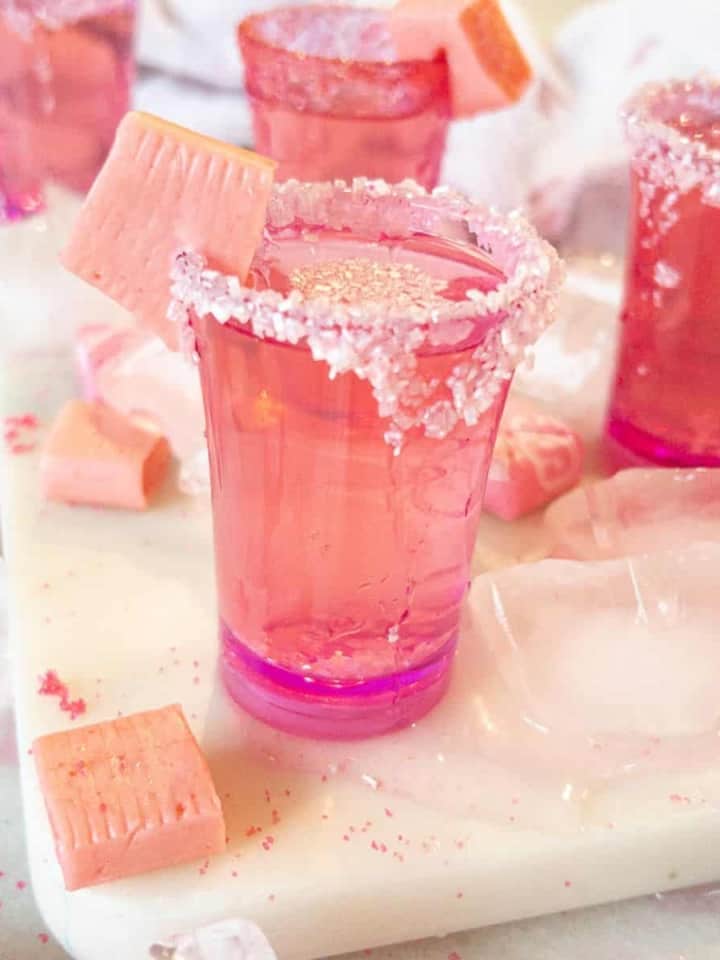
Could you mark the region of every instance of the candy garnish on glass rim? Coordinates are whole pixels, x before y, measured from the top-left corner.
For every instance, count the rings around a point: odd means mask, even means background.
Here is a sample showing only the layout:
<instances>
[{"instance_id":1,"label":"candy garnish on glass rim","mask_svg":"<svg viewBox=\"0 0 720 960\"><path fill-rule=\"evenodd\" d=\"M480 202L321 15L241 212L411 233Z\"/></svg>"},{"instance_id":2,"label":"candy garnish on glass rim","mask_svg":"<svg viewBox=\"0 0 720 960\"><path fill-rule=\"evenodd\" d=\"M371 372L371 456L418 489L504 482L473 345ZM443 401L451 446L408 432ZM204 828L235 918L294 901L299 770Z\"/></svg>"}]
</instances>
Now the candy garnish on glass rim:
<instances>
[{"instance_id":1,"label":"candy garnish on glass rim","mask_svg":"<svg viewBox=\"0 0 720 960\"><path fill-rule=\"evenodd\" d=\"M507 106L521 98L532 77L531 68L496 0L398 0L390 14L390 24L398 53L403 59L432 58L444 52L448 62L452 108L455 117L465 117Z\"/></svg>"},{"instance_id":2,"label":"candy garnish on glass rim","mask_svg":"<svg viewBox=\"0 0 720 960\"><path fill-rule=\"evenodd\" d=\"M110 154L85 201L62 257L64 266L135 314L138 320L173 345L177 333L166 317L169 301L169 274L175 256L185 247L201 251L210 265L244 278L262 234L275 163L256 154L201 135L148 114L130 112L121 122Z\"/></svg>"}]
</instances>

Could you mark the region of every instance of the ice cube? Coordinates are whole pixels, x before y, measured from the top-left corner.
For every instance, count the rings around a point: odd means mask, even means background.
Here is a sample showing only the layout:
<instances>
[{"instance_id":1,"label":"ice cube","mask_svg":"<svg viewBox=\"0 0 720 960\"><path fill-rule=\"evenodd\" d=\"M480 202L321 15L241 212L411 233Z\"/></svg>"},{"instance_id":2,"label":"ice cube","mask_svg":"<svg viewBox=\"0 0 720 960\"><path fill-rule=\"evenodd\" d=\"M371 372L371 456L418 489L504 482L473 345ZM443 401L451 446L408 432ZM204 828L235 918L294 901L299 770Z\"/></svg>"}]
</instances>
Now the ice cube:
<instances>
[{"instance_id":1,"label":"ice cube","mask_svg":"<svg viewBox=\"0 0 720 960\"><path fill-rule=\"evenodd\" d=\"M245 920L233 919L201 928L189 933L172 937L167 943L154 945L150 950L150 957L154 960L277 960L276 956L265 936L257 926Z\"/></svg>"},{"instance_id":2,"label":"ice cube","mask_svg":"<svg viewBox=\"0 0 720 960\"><path fill-rule=\"evenodd\" d=\"M603 559L678 547L698 541L720 541L720 473L712 470L696 470L646 468L621 471L610 479L572 491L550 507L544 517L553 556L589 560Z\"/></svg>"}]
</instances>

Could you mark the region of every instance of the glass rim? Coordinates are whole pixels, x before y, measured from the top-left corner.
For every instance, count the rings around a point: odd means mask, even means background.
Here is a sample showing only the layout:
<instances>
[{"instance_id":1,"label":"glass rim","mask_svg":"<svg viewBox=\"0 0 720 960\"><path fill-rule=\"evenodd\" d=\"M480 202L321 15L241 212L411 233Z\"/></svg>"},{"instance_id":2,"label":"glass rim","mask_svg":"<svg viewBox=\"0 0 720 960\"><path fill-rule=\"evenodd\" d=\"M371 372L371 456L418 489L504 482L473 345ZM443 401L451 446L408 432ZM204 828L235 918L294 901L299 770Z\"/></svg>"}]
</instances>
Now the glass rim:
<instances>
[{"instance_id":1,"label":"glass rim","mask_svg":"<svg viewBox=\"0 0 720 960\"><path fill-rule=\"evenodd\" d=\"M284 45L270 42L261 35L257 29L259 22L272 20L279 14L294 12L316 13L319 15L357 13L364 11L382 16L383 8L365 7L348 7L313 3L298 7L282 6L263 12L251 14L239 22L237 29L238 38L241 44L246 43L257 50L272 51L298 64L315 64L329 67L333 66L363 74L367 76L377 75L378 80L390 73L396 74L405 72L411 74L423 69L434 72L446 71L446 64L443 57L382 60L348 59L304 53Z\"/></svg>"},{"instance_id":2,"label":"glass rim","mask_svg":"<svg viewBox=\"0 0 720 960\"><path fill-rule=\"evenodd\" d=\"M704 141L692 139L675 127L668 116L663 116L661 109L684 97L702 97L717 105L718 117L720 121L720 77L701 74L689 79L679 79L645 84L627 101L621 110L621 116L626 136L634 155L650 164L664 169L656 171L672 179L672 173L681 188L689 169L694 167L704 175L720 176L720 146L710 146Z\"/></svg>"},{"instance_id":3,"label":"glass rim","mask_svg":"<svg viewBox=\"0 0 720 960\"><path fill-rule=\"evenodd\" d=\"M330 378L351 372L369 383L381 416L389 422L383 437L398 455L408 431L417 428L434 439L445 439L460 421L474 427L504 392L514 371L553 317L565 272L557 253L518 212L505 215L469 200L449 188L436 188L431 194L411 180L392 186L382 181L358 179L349 185L342 181L310 184L293 181L275 185L268 211L269 229L291 227L303 220L311 228L348 226L365 232L372 224L380 235L380 209L398 232L448 236L438 230L459 220L478 247L490 242L490 254L507 276L492 292L467 291L465 302L447 302L447 308L413 306L393 309L392 304L337 304L321 298L305 298L298 290L282 293L245 287L238 278L208 268L201 254L189 251L179 254L172 269L169 320L179 325L182 348L198 360L193 319L204 318L250 330L256 337L282 344L306 344L314 359L326 362ZM442 382L425 376L418 359L425 346L465 352ZM496 318L477 343L471 340L478 319Z\"/></svg>"},{"instance_id":4,"label":"glass rim","mask_svg":"<svg viewBox=\"0 0 720 960\"><path fill-rule=\"evenodd\" d=\"M19 5L15 0L9 6L0 2L0 19L10 23L17 32L25 34L37 23L49 29L57 29L74 23L83 18L121 11L136 14L137 0L53 0L49 3L45 0L27 0Z\"/></svg>"},{"instance_id":5,"label":"glass rim","mask_svg":"<svg viewBox=\"0 0 720 960\"><path fill-rule=\"evenodd\" d=\"M304 222L313 229L372 227L365 218L379 212L400 218L399 236L410 231L443 237L431 228L422 229L423 221L450 221L464 224L476 241L466 244L489 253L506 277L491 291L469 290L464 301L447 301L447 306L394 308L392 304L369 301L345 305L293 291L287 296L272 290L245 288L239 279L208 269L196 250L181 253L173 270L174 292L177 301L197 311L203 309L223 324L233 317L232 309L235 305L243 318L249 307L256 316L268 319L278 311L326 328L375 330L409 326L428 333L437 327L493 314L512 314L554 299L564 278L564 269L556 251L517 210L505 215L494 208L466 199L462 194L445 186L428 191L410 179L392 186L381 180L356 179L350 184L340 180L318 184L292 180L274 185L268 209L266 233Z\"/></svg>"}]
</instances>

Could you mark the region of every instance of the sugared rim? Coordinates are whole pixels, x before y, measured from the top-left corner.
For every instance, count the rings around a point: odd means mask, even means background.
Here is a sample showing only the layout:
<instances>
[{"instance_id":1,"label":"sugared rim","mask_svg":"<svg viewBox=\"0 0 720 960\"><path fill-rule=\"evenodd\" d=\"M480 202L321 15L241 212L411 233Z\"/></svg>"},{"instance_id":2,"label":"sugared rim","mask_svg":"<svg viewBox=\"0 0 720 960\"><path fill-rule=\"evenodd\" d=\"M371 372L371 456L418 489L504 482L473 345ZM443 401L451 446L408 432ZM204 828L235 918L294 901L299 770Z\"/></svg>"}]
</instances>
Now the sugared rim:
<instances>
[{"instance_id":1,"label":"sugared rim","mask_svg":"<svg viewBox=\"0 0 720 960\"><path fill-rule=\"evenodd\" d=\"M311 228L327 226L338 229L368 226L368 211L375 220L382 205L386 217L397 218L398 236L408 232L438 234L432 231L432 222L453 221L465 224L476 239L475 246L492 256L507 278L491 291L468 290L465 301L447 301L445 306L398 308L391 303L368 302L349 305L330 303L326 299L306 298L296 290L285 296L273 290L259 291L243 287L238 280L207 269L197 270L198 259L185 256L175 269L176 278L192 277L192 283L181 284L176 292L180 301L197 310L202 305L222 323L234 315L227 310L235 303L244 307L252 302L255 314L271 316L280 309L301 315L309 327L318 326L371 330L409 326L428 332L439 325L446 325L491 314L512 315L555 296L565 274L555 249L541 237L532 225L517 212L505 214L466 199L462 194L444 186L429 192L410 179L393 186L381 180L358 178L351 185L339 180L332 183L308 183L292 180L274 186L268 210L266 229L270 234L299 222ZM216 299L206 298L209 289L224 294Z\"/></svg>"},{"instance_id":2,"label":"sugared rim","mask_svg":"<svg viewBox=\"0 0 720 960\"><path fill-rule=\"evenodd\" d=\"M240 21L237 31L239 41L266 51L272 51L299 64L310 64L315 63L342 68L353 67L368 73L385 73L391 66L395 71L405 69L409 74L424 68L446 69L442 58L370 60L360 59L347 60L337 57L328 57L305 53L267 40L258 29L260 23L274 19L279 15L297 11L306 14L316 13L321 16L339 14L344 12L359 13L366 12L382 16L382 9L370 7L348 7L319 4L304 4L300 7L280 6L261 13L251 14Z\"/></svg>"},{"instance_id":3,"label":"sugared rim","mask_svg":"<svg viewBox=\"0 0 720 960\"><path fill-rule=\"evenodd\" d=\"M34 22L39 21L51 28L58 28L64 25L73 23L85 17L96 16L120 10L134 11L136 4L135 0L49 0L21 0L23 1L12 0L8 3L0 3L0 17L5 19L24 37L32 27Z\"/></svg>"},{"instance_id":4,"label":"sugared rim","mask_svg":"<svg viewBox=\"0 0 720 960\"><path fill-rule=\"evenodd\" d=\"M306 298L296 289L286 295L270 290L260 291L244 287L238 278L207 269L202 257L188 252L178 256L172 274L172 303L169 314L194 345L191 316L212 316L220 323L234 322L250 328L256 336L292 344L307 343L314 357L328 363L331 377L351 371L370 382L382 416L391 420L385 439L399 451L405 431L420 426L428 436L445 437L461 418L470 426L489 408L543 329L551 322L564 271L557 253L519 213L504 214L470 201L450 188L437 188L430 194L411 180L391 187L386 182L357 179L350 185L343 182L310 184L291 181L275 186L268 210L266 230L270 234L302 224L310 228L373 230L398 236L421 233L433 236L448 236L443 230L459 223L475 240L475 246L488 252L507 277L491 292L469 290L464 301L399 308L391 303L336 304L321 298ZM457 366L443 384L424 382L417 370L417 355L423 348L467 343L479 318L497 317L467 361ZM391 363L378 363L378 350L390 356Z\"/></svg>"},{"instance_id":5,"label":"sugared rim","mask_svg":"<svg viewBox=\"0 0 720 960\"><path fill-rule=\"evenodd\" d=\"M720 189L720 148L709 146L706 142L689 138L662 116L662 109L672 103L674 98L702 98L716 104L720 118L720 78L701 75L688 80L673 80L662 83L650 83L641 88L623 107L621 116L634 158L649 174L651 179L671 189L678 189L683 193L698 186L703 187L711 202L717 202Z\"/></svg>"}]
</instances>

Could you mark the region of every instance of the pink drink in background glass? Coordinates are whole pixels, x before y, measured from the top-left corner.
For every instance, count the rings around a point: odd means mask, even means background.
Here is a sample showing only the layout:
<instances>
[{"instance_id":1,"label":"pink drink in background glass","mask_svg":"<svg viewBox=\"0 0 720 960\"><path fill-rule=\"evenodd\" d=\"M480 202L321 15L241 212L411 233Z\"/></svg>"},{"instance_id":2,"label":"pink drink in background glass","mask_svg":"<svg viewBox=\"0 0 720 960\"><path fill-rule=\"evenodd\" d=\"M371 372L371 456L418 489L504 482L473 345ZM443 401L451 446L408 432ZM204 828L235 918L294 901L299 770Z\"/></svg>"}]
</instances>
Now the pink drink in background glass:
<instances>
[{"instance_id":1,"label":"pink drink in background glass","mask_svg":"<svg viewBox=\"0 0 720 960\"><path fill-rule=\"evenodd\" d=\"M624 307L615 387L609 415L609 435L619 446L618 453L669 465L686 466L720 466L720 269L717 262L720 249L720 81L699 80L688 83L677 82L646 88L627 106L625 119L631 147L633 204Z\"/></svg>"},{"instance_id":2,"label":"pink drink in background glass","mask_svg":"<svg viewBox=\"0 0 720 960\"><path fill-rule=\"evenodd\" d=\"M359 182L352 187L289 184L275 189L264 246L254 259L249 290L182 257L173 290L194 318L208 424L224 678L233 699L264 720L289 731L324 737L357 737L381 733L414 721L432 707L446 689L495 434L514 366L548 319L560 273L555 254L520 220L505 220L447 194L430 197L418 188L392 191Z\"/></svg>"},{"instance_id":3,"label":"pink drink in background glass","mask_svg":"<svg viewBox=\"0 0 720 960\"><path fill-rule=\"evenodd\" d=\"M6 220L41 207L42 182L47 177L72 189L84 192L91 185L111 146L117 124L128 109L133 67L134 0L59 0L43 3L32 0L0 0L0 101L0 192Z\"/></svg>"},{"instance_id":4,"label":"pink drink in background glass","mask_svg":"<svg viewBox=\"0 0 720 960\"><path fill-rule=\"evenodd\" d=\"M447 67L444 59L396 61L386 15L379 11L318 5L281 9L249 17L239 26L239 42L246 69L246 84L252 106L256 149L279 162L278 179L325 180L363 176L397 182L410 177L428 188L437 184L449 124L450 108Z\"/></svg>"}]
</instances>

